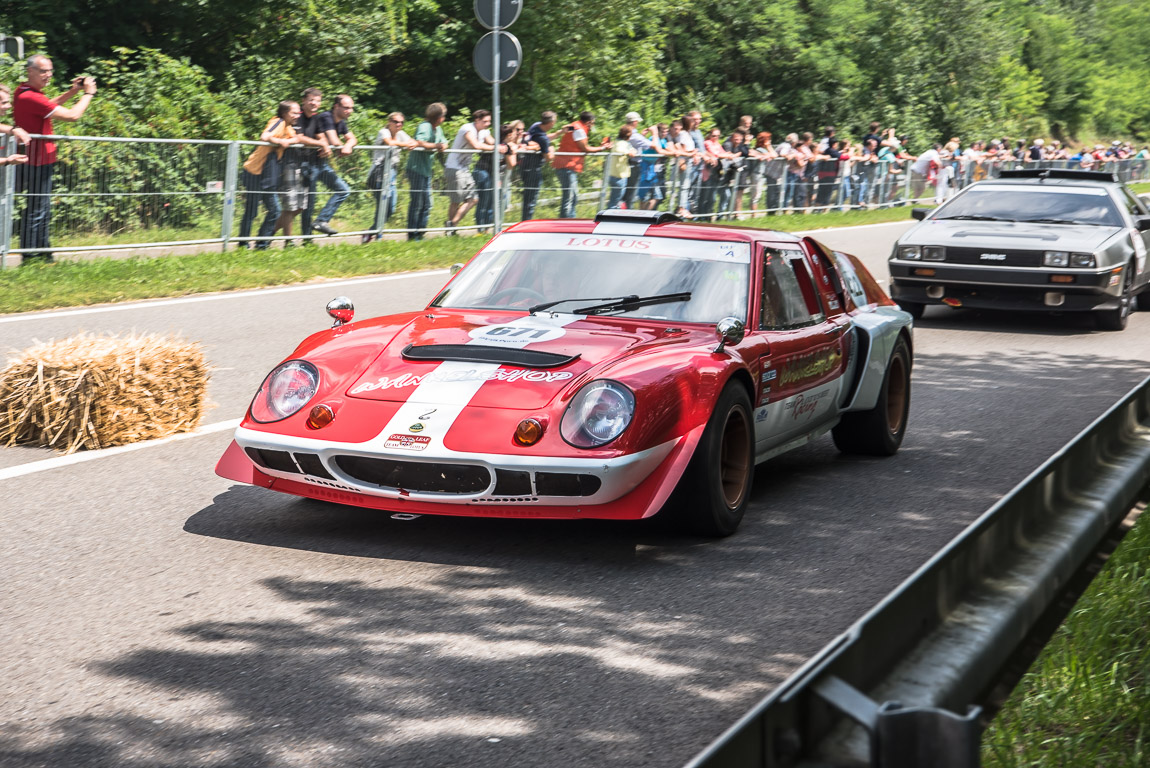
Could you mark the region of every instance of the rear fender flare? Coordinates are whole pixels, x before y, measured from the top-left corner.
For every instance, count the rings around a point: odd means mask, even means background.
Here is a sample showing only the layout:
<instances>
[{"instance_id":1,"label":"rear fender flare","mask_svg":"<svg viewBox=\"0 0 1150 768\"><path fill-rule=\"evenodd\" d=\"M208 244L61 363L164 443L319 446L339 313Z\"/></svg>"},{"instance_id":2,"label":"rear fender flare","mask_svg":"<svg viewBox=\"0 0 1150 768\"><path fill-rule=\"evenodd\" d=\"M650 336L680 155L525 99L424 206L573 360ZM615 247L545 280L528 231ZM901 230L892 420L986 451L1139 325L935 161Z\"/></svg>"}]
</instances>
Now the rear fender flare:
<instances>
[{"instance_id":1,"label":"rear fender flare","mask_svg":"<svg viewBox=\"0 0 1150 768\"><path fill-rule=\"evenodd\" d=\"M876 406L889 360L900 335L905 334L909 345L912 320L909 314L893 307L879 306L872 312L859 313L852 318L859 337L859 353L862 358L853 392L846 401L845 411L868 411Z\"/></svg>"}]
</instances>

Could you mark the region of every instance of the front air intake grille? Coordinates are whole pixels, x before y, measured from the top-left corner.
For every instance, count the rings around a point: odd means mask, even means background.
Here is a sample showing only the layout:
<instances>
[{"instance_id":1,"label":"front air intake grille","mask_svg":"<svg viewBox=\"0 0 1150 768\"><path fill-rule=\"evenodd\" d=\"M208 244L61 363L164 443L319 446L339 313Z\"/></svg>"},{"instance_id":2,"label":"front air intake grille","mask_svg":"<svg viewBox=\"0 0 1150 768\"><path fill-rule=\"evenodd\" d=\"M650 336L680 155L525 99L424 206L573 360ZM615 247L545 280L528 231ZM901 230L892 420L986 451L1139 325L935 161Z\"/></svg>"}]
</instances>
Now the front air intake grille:
<instances>
[{"instance_id":1,"label":"front air intake grille","mask_svg":"<svg viewBox=\"0 0 1150 768\"><path fill-rule=\"evenodd\" d=\"M1005 267L1042 267L1043 251L1025 251L1006 249L982 248L960 248L947 246L945 262L956 264L972 264ZM923 261L924 265L933 265L937 262L929 262Z\"/></svg>"},{"instance_id":2,"label":"front air intake grille","mask_svg":"<svg viewBox=\"0 0 1150 768\"><path fill-rule=\"evenodd\" d=\"M594 495L601 488L601 480L593 475L558 473L537 472L535 478L537 496L562 496L573 497Z\"/></svg>"},{"instance_id":3,"label":"front air intake grille","mask_svg":"<svg viewBox=\"0 0 1150 768\"><path fill-rule=\"evenodd\" d=\"M530 496L532 492L529 472L500 469L496 469L496 486L493 494L500 496Z\"/></svg>"},{"instance_id":4,"label":"front air intake grille","mask_svg":"<svg viewBox=\"0 0 1150 768\"><path fill-rule=\"evenodd\" d=\"M296 462L302 471L307 475L334 480L334 479L326 469L318 455L309 453L302 453L298 452L293 454Z\"/></svg>"},{"instance_id":5,"label":"front air intake grille","mask_svg":"<svg viewBox=\"0 0 1150 768\"><path fill-rule=\"evenodd\" d=\"M259 466L265 468L287 473L300 474L300 470L293 461L289 453L285 451L262 449L249 447L244 450L251 460Z\"/></svg>"},{"instance_id":6,"label":"front air intake grille","mask_svg":"<svg viewBox=\"0 0 1150 768\"><path fill-rule=\"evenodd\" d=\"M362 482L383 487L418 492L473 494L485 491L491 484L490 471L484 467L472 465L426 462L417 462L344 455L335 457L335 465L350 477Z\"/></svg>"}]
</instances>

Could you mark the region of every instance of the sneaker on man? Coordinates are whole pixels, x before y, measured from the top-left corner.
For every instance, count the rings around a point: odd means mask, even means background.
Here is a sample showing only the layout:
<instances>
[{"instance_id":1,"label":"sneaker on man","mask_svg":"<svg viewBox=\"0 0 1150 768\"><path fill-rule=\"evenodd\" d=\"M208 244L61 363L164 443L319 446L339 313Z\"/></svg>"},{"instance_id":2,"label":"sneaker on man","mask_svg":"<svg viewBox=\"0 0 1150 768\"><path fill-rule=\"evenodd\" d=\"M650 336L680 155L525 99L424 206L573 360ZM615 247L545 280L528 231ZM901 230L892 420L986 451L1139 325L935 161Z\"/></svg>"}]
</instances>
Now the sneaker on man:
<instances>
[{"instance_id":1,"label":"sneaker on man","mask_svg":"<svg viewBox=\"0 0 1150 768\"><path fill-rule=\"evenodd\" d=\"M445 235L450 236L457 236L456 225L452 223L450 219L444 221Z\"/></svg>"},{"instance_id":2,"label":"sneaker on man","mask_svg":"<svg viewBox=\"0 0 1150 768\"><path fill-rule=\"evenodd\" d=\"M312 225L312 230L330 236L338 234L338 231L325 222L317 222Z\"/></svg>"}]
</instances>

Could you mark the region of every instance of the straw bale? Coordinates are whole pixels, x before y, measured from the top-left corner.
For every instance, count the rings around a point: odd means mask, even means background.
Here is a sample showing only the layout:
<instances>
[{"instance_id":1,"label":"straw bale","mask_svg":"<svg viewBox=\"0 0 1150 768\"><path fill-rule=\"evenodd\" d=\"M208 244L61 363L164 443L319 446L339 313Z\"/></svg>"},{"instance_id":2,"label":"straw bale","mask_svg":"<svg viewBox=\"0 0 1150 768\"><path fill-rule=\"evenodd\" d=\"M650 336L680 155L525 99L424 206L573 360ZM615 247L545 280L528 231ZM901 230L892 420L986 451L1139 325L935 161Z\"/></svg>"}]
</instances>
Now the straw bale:
<instances>
[{"instance_id":1,"label":"straw bale","mask_svg":"<svg viewBox=\"0 0 1150 768\"><path fill-rule=\"evenodd\" d=\"M70 454L79 449L98 449L168 436L196 429L205 411L206 387L210 372L201 345L177 337L138 333L124 336L82 334L63 340L39 343L17 354L0 373L0 445L28 444L55 448Z\"/></svg>"}]
</instances>

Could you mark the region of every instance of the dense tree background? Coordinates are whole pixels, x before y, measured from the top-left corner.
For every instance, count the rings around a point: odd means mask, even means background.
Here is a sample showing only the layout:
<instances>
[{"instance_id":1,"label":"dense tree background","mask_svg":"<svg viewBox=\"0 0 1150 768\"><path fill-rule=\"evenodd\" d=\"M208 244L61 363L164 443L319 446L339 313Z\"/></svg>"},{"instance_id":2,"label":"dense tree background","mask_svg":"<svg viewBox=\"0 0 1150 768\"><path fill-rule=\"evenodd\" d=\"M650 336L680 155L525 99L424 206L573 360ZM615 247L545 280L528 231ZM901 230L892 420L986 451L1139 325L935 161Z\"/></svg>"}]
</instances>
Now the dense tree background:
<instances>
[{"instance_id":1,"label":"dense tree background","mask_svg":"<svg viewBox=\"0 0 1150 768\"><path fill-rule=\"evenodd\" d=\"M512 29L524 46L521 74L504 86L504 115L533 119L541 109L554 108L565 117L585 108L602 113L608 128L627 110L638 109L649 122L696 108L725 128L745 113L777 134L835 123L842 133L859 136L872 119L896 127L916 144L952 137L1051 135L1084 141L1106 136L1150 139L1150 0L728 0L718 3L653 0L526 0L525 11ZM394 108L418 118L428 101L443 100L458 118L490 101L490 90L471 70L471 48L482 33L468 0L63 0L49 4L27 0L0 0L0 33L24 35L29 53L42 50L55 58L61 88L74 73L95 74L103 90L82 130L124 135L250 137L280 99L296 96L307 85L351 93L364 108L356 121L366 128ZM21 73L10 63L3 79L13 83Z\"/></svg>"}]
</instances>

